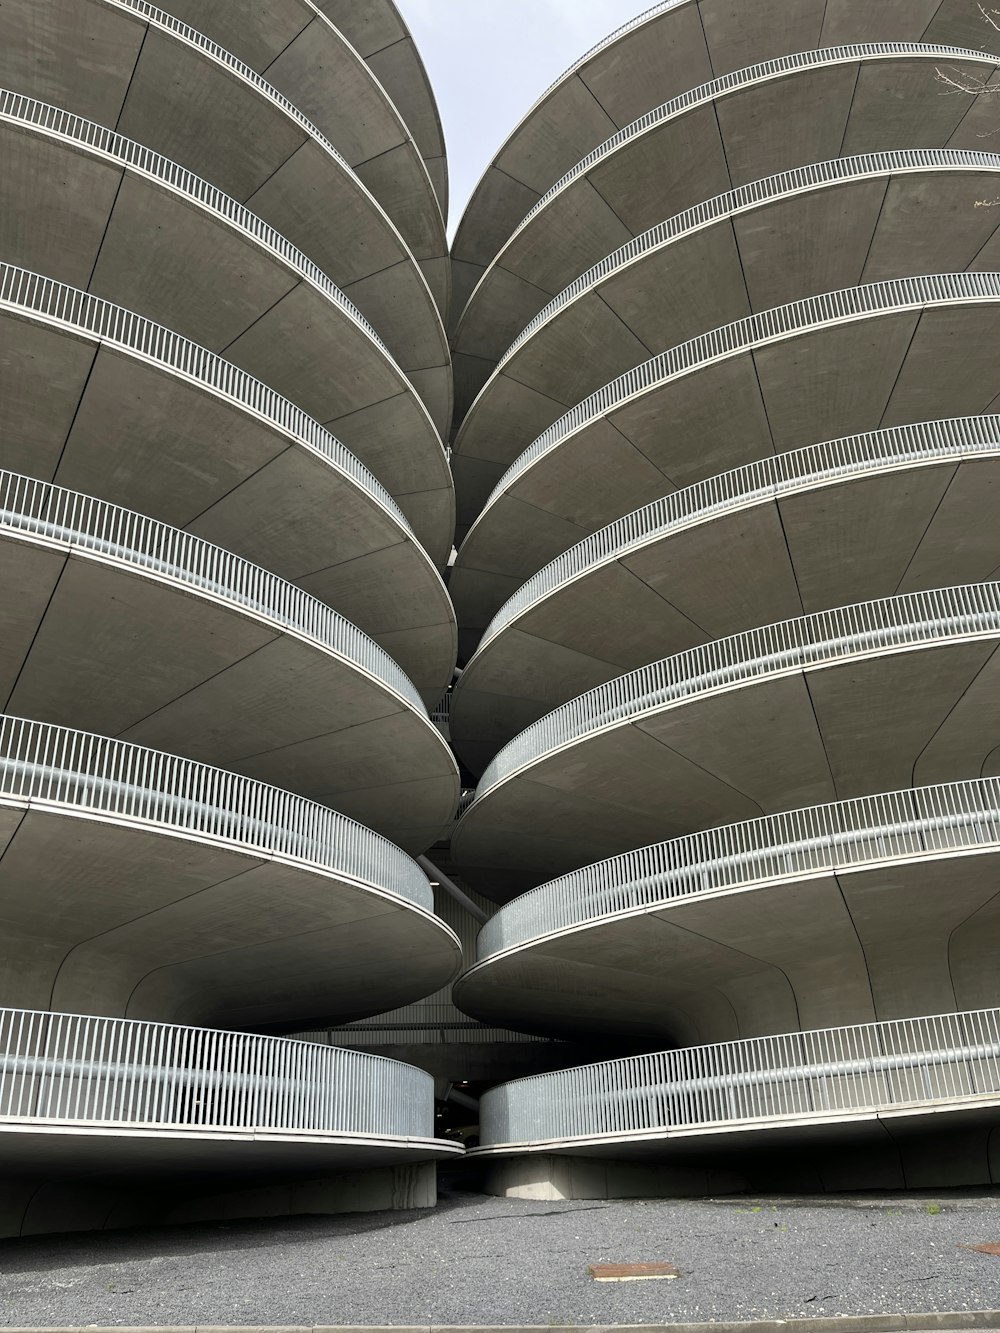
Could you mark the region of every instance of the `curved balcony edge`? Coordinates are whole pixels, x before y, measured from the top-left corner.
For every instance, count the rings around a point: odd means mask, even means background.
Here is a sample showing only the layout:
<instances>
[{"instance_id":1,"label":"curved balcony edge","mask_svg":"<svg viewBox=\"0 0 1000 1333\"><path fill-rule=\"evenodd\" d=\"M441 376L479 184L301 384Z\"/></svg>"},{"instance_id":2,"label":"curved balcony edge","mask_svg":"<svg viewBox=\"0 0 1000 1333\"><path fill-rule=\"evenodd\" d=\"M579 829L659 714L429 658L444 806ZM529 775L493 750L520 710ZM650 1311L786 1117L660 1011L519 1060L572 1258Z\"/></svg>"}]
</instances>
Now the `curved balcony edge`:
<instances>
[{"instance_id":1,"label":"curved balcony edge","mask_svg":"<svg viewBox=\"0 0 1000 1333\"><path fill-rule=\"evenodd\" d=\"M0 714L0 805L54 810L226 845L351 881L370 893L404 904L432 918L448 936L453 933L433 914L433 893L419 864L386 838L330 808L250 778L164 752L94 734Z\"/></svg>"},{"instance_id":2,"label":"curved balcony edge","mask_svg":"<svg viewBox=\"0 0 1000 1333\"><path fill-rule=\"evenodd\" d=\"M506 470L487 499L463 543L465 549L498 500L514 483L573 435L638 396L715 363L777 341L816 330L906 311L962 303L981 303L1000 299L1000 273L962 272L890 280L834 291L796 301L735 321L662 352L621 375L580 402L551 425Z\"/></svg>"},{"instance_id":3,"label":"curved balcony edge","mask_svg":"<svg viewBox=\"0 0 1000 1333\"><path fill-rule=\"evenodd\" d=\"M625 674L575 698L533 723L498 752L480 779L475 800L459 822L458 830L495 788L550 755L594 734L634 721L639 716L682 704L693 698L793 672L824 667L850 659L935 646L946 642L1000 635L1000 583L984 582L868 601L779 622L709 642Z\"/></svg>"},{"instance_id":4,"label":"curved balcony edge","mask_svg":"<svg viewBox=\"0 0 1000 1333\"><path fill-rule=\"evenodd\" d=\"M661 1052L525 1078L487 1091L481 1100L481 1145L473 1154L569 1151L585 1146L615 1146L644 1139L658 1141L732 1132L846 1122L861 1116L990 1108L1000 1120L1000 1009L987 1009L777 1035Z\"/></svg>"},{"instance_id":5,"label":"curved balcony edge","mask_svg":"<svg viewBox=\"0 0 1000 1333\"><path fill-rule=\"evenodd\" d=\"M886 793L815 806L718 827L623 853L549 881L500 908L478 933L476 965L465 974L467 978L493 960L542 941L690 899L769 886L781 880L949 856L1000 850L1000 778L984 778Z\"/></svg>"},{"instance_id":6,"label":"curved balcony edge","mask_svg":"<svg viewBox=\"0 0 1000 1333\"><path fill-rule=\"evenodd\" d=\"M462 675L472 667L481 652L508 627L571 583L632 552L699 523L761 503L836 481L908 469L925 463L995 456L1000 449L1000 415L986 414L896 426L839 438L769 457L672 492L622 517L572 546L525 581L492 618Z\"/></svg>"}]
</instances>

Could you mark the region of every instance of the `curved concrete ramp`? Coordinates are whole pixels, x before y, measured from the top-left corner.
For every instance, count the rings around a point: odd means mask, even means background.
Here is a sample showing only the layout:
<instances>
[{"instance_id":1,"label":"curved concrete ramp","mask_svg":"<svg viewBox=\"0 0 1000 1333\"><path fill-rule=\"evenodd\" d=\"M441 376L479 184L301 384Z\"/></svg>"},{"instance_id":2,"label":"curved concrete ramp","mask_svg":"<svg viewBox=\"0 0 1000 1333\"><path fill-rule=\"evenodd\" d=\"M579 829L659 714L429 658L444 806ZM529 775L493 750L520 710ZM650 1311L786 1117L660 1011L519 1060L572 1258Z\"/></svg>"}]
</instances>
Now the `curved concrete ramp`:
<instances>
[{"instance_id":1,"label":"curved concrete ramp","mask_svg":"<svg viewBox=\"0 0 1000 1333\"><path fill-rule=\"evenodd\" d=\"M1000 760L1000 657L1000 584L986 583L893 597L781 622L689 650L616 679L567 703L522 732L491 762L452 837L452 859L472 886L503 901L543 876L561 874L590 861L670 836L821 801L998 771Z\"/></svg>"},{"instance_id":2,"label":"curved concrete ramp","mask_svg":"<svg viewBox=\"0 0 1000 1333\"><path fill-rule=\"evenodd\" d=\"M332 21L364 59L394 102L419 149L445 219L448 214L448 174L445 142L434 93L418 50L406 24L392 0L369 0L362 6L351 0L314 0L316 7Z\"/></svg>"},{"instance_id":3,"label":"curved concrete ramp","mask_svg":"<svg viewBox=\"0 0 1000 1333\"><path fill-rule=\"evenodd\" d=\"M81 495L10 473L0 473L0 583L7 592L0 618L0 695L8 712L86 729L220 764L335 807L416 853L433 843L449 823L460 791L455 761L411 682L384 651L335 611L274 576L188 534Z\"/></svg>"},{"instance_id":4,"label":"curved concrete ramp","mask_svg":"<svg viewBox=\"0 0 1000 1333\"><path fill-rule=\"evenodd\" d=\"M1000 565L1000 531L995 521L997 486L1000 482L1000 417L981 416L900 426L777 455L678 491L634 512L572 547L525 582L497 613L453 690L449 732L464 761L478 773L515 733L571 697L662 655L757 625L871 597L990 578ZM733 579L734 550L753 562L753 578Z\"/></svg>"},{"instance_id":5,"label":"curved concrete ramp","mask_svg":"<svg viewBox=\"0 0 1000 1333\"><path fill-rule=\"evenodd\" d=\"M900 277L1000 267L999 209L982 206L1000 195L1000 155L979 151L909 150L841 158L797 168L720 195L660 223L601 260L535 314L509 348L504 340L479 348L481 363L500 362L467 413L454 444L453 465L461 496L463 528L473 520L497 477L493 466L507 466L568 408L649 357L649 352L672 346L748 315L821 292Z\"/></svg>"},{"instance_id":6,"label":"curved concrete ramp","mask_svg":"<svg viewBox=\"0 0 1000 1333\"><path fill-rule=\"evenodd\" d=\"M478 1020L571 1039L605 1033L677 1044L728 1040L786 1030L890 1018L928 1008L972 1008L994 999L995 957L1000 941L1000 910L995 891L1000 852L1000 782L988 779L949 786L913 789L737 824L645 848L582 869L527 893L496 913L479 933L476 965L456 984L456 1003Z\"/></svg>"},{"instance_id":7,"label":"curved concrete ramp","mask_svg":"<svg viewBox=\"0 0 1000 1333\"><path fill-rule=\"evenodd\" d=\"M4 716L0 724L0 873L7 954L0 999L38 1007L279 1031L367 1015L410 1002L448 983L462 961L458 939L433 913L431 890L420 867L390 842L335 811L234 773L87 733Z\"/></svg>"},{"instance_id":8,"label":"curved concrete ramp","mask_svg":"<svg viewBox=\"0 0 1000 1333\"><path fill-rule=\"evenodd\" d=\"M460 549L449 587L462 627L484 626L504 601L539 568L591 532L661 495L770 455L848 434L953 415L988 412L1000 395L1000 366L992 352L1000 315L1000 274L971 272L902 279L828 293L759 313L705 334L651 358L574 406L532 443L502 477Z\"/></svg>"},{"instance_id":9,"label":"curved concrete ramp","mask_svg":"<svg viewBox=\"0 0 1000 1333\"><path fill-rule=\"evenodd\" d=\"M58 1171L64 1180L98 1171L119 1178L128 1173L231 1176L235 1187L241 1172L323 1173L447 1157L461 1151L460 1146L433 1138L433 1079L421 1070L377 1056L266 1036L68 1014L2 1009L0 1015L0 1171ZM5 1192L17 1193L15 1181L6 1178Z\"/></svg>"},{"instance_id":10,"label":"curved concrete ramp","mask_svg":"<svg viewBox=\"0 0 1000 1333\"><path fill-rule=\"evenodd\" d=\"M487 347L506 347L546 302L609 253L669 217L724 192L806 163L891 149L938 148L979 150L994 124L988 98L944 96L936 73L945 65L960 80L988 84L996 75L1000 62L974 50L907 43L873 43L812 50L766 62L708 82L652 110L596 148L541 197L479 280L454 335L454 350L477 359ZM456 361L456 407L460 414L485 377L481 373L468 382L469 363Z\"/></svg>"},{"instance_id":11,"label":"curved concrete ramp","mask_svg":"<svg viewBox=\"0 0 1000 1333\"><path fill-rule=\"evenodd\" d=\"M512 1154L553 1157L552 1167L565 1155L611 1158L604 1192L594 1190L596 1171L561 1193L563 1197L615 1197L613 1166L623 1159L669 1162L705 1154L717 1168L762 1150L785 1156L801 1148L824 1156L819 1176L826 1189L853 1188L874 1178L904 1186L995 1183L1000 1171L994 1140L1000 1119L1000 1012L993 1008L867 1025L790 1033L762 1039L669 1051L523 1079L489 1090L481 1100L482 1157ZM510 1185L531 1179L531 1163L511 1163ZM536 1168L536 1197L561 1197L544 1191L549 1174ZM492 1192L504 1192L502 1172Z\"/></svg>"},{"instance_id":12,"label":"curved concrete ramp","mask_svg":"<svg viewBox=\"0 0 1000 1333\"><path fill-rule=\"evenodd\" d=\"M454 515L453 484L441 440L421 398L361 312L308 258L251 212L212 185L128 139L42 103L6 92L0 93L0 147L11 197L0 222L0 250L5 262L37 271L141 314L210 349L274 389L335 434L390 491L440 564L450 551Z\"/></svg>"},{"instance_id":13,"label":"curved concrete ramp","mask_svg":"<svg viewBox=\"0 0 1000 1333\"><path fill-rule=\"evenodd\" d=\"M418 260L444 316L450 298L450 276L443 216L424 162L397 107L360 54L323 12L309 0L285 0L280 11L234 9L229 0L164 0L163 9L231 52L288 98L335 146L388 215Z\"/></svg>"},{"instance_id":14,"label":"curved concrete ramp","mask_svg":"<svg viewBox=\"0 0 1000 1333\"><path fill-rule=\"evenodd\" d=\"M907 0L902 4L872 4L865 0L802 0L792 11L783 0L756 0L752 21L735 21L727 0L661 0L588 51L539 99L508 138L479 184L453 243L456 320L483 271L540 196L589 152L652 108L708 80L775 57L851 42L918 42L1000 52L999 36L968 0Z\"/></svg>"},{"instance_id":15,"label":"curved concrete ramp","mask_svg":"<svg viewBox=\"0 0 1000 1333\"><path fill-rule=\"evenodd\" d=\"M454 657L454 616L438 570L388 493L344 446L304 412L238 368L167 329L122 308L23 269L0 265L0 352L7 360L6 392L0 405L3 436L0 458L4 465L135 509L214 541L289 579L339 610L383 645L432 699L446 684Z\"/></svg>"},{"instance_id":16,"label":"curved concrete ramp","mask_svg":"<svg viewBox=\"0 0 1000 1333\"><path fill-rule=\"evenodd\" d=\"M447 347L439 311L416 258L395 226L335 146L279 91L236 57L164 11L135 0L13 0L0 14L0 85L111 128L201 176L252 210L317 264L357 305L386 341L397 360L423 392L417 371L429 370L428 399L435 414L446 408L450 385ZM89 54L85 66L78 57L83 46Z\"/></svg>"}]
</instances>

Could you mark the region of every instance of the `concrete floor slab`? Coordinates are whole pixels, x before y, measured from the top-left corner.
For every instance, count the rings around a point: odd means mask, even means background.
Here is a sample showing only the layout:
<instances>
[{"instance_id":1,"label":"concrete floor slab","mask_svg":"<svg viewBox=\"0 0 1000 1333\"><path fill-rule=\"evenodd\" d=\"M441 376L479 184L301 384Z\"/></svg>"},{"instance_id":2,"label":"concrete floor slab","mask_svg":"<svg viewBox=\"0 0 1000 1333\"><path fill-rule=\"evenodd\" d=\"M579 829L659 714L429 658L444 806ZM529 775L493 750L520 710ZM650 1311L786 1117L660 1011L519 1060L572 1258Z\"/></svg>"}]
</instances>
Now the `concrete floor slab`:
<instances>
[{"instance_id":1,"label":"concrete floor slab","mask_svg":"<svg viewBox=\"0 0 1000 1333\"><path fill-rule=\"evenodd\" d=\"M861 0L833 0L824 7L811 3L798 6L792 17L785 6L769 2L734 24L728 7L717 0L689 0L645 13L576 62L539 100L509 137L478 186L454 241L457 318L476 282L539 196L604 140L657 105L715 77L726 75L746 65L812 49L856 42L912 41L1000 51L997 34L965 0L948 0L936 5L930 0L890 0L874 8Z\"/></svg>"},{"instance_id":2,"label":"concrete floor slab","mask_svg":"<svg viewBox=\"0 0 1000 1333\"><path fill-rule=\"evenodd\" d=\"M307 254L341 287L393 266L401 266L395 300L421 329L416 360L401 343L398 349L403 368L438 366L446 379L447 352L439 312L415 262L444 254L438 243L417 257L350 167L300 113L258 87L241 66L210 58L195 41L179 41L171 15L159 20L131 11L128 0L73 0L76 29L55 0L42 0L43 7L23 0L5 8L0 34L8 65L0 59L0 84L113 127L204 177L245 203ZM91 62L108 68L101 80L78 74L79 30L86 30ZM393 322L374 308L364 310L395 351ZM26 58L34 64L26 81L16 62ZM121 42L132 42L136 54L126 60ZM352 51L349 58L363 72L365 65ZM434 197L424 174L428 202ZM366 294L360 290L354 299L363 304ZM332 33L322 18L313 20ZM338 240L331 246L331 228ZM115 107L104 105L110 95Z\"/></svg>"},{"instance_id":3,"label":"concrete floor slab","mask_svg":"<svg viewBox=\"0 0 1000 1333\"><path fill-rule=\"evenodd\" d=\"M373 589L364 559L400 545L409 558L412 580L385 595L413 598L420 626L441 625L442 634L430 659L425 634L411 656L401 641L395 644L405 670L433 701L449 681L455 641L449 598L429 557L392 510L392 502L373 479L366 484L348 454L341 470L295 431L309 428L285 400L285 426L234 383L234 396L218 396L207 383L124 342L116 349L71 322L52 327L35 321L34 309L14 301L0 322L0 337L13 369L3 407L5 436L11 443L2 461L15 469L133 508L225 546L291 580L327 571L317 596L336 600L339 588L364 627L385 628L386 608L378 595L365 606L359 588ZM320 430L317 441L336 455L338 446ZM197 369L220 363L203 351ZM338 513L343 521L331 527L328 514Z\"/></svg>"},{"instance_id":4,"label":"concrete floor slab","mask_svg":"<svg viewBox=\"0 0 1000 1333\"><path fill-rule=\"evenodd\" d=\"M998 225L994 210L978 206L997 192L1000 157L937 150L838 160L769 178L748 191L727 192L694 213L682 213L660 222L630 246L603 259L535 314L508 352L508 329L471 319L463 328L463 345L477 350L471 360L457 350L456 413L463 423L454 443L461 525L470 524L486 497L461 471L466 454L508 464L566 410L655 352L750 314L823 291L921 273L987 270L1000 263L1000 242L992 244ZM537 309L537 293L527 286L521 305L522 316ZM512 416L512 400L526 402L526 411ZM514 276L498 271L497 281L515 282ZM659 298L663 289L671 291L670 303ZM499 360L496 369L484 383L484 373Z\"/></svg>"},{"instance_id":5,"label":"concrete floor slab","mask_svg":"<svg viewBox=\"0 0 1000 1333\"><path fill-rule=\"evenodd\" d=\"M698 648L668 666L643 669L572 701L525 731L500 753L483 775L476 799L459 821L452 839L452 858L472 887L504 901L536 881L686 829L691 831L765 813L919 783L953 780L993 771L1000 724L993 712L996 637L983 620L980 631L964 631L946 609L952 594L940 591L865 605L790 623L790 633L816 635L802 668L782 648L784 629L754 631L754 644L726 686L714 666L721 648ZM875 627L883 616L899 614L910 624L894 649ZM514 827L558 833L521 842L510 837ZM841 625L854 624L857 647L846 651ZM959 599L991 596L983 584L980 591L954 592ZM690 662L691 685L664 683L689 679L679 663Z\"/></svg>"},{"instance_id":6,"label":"concrete floor slab","mask_svg":"<svg viewBox=\"0 0 1000 1333\"><path fill-rule=\"evenodd\" d=\"M73 143L60 142L13 115L0 121L4 146L10 145L15 172L31 177L32 188L14 196L0 226L7 262L23 265L62 281L82 281L86 290L155 320L217 352L266 383L337 433L341 421L346 443L396 496L437 487L442 492L438 515L423 515L417 533L441 564L452 546L451 478L438 432L414 387L364 324L363 318L311 263L232 199L227 214L201 200L204 192L171 188L169 163L153 176L129 165L144 156L138 145L118 140L115 153L89 151L79 126ZM332 378L328 368L336 361L340 373ZM104 205L103 223L94 209Z\"/></svg>"},{"instance_id":7,"label":"concrete floor slab","mask_svg":"<svg viewBox=\"0 0 1000 1333\"><path fill-rule=\"evenodd\" d=\"M472 638L500 607L490 598L481 574L517 574L504 550L523 552L520 512L497 506L499 498L515 492L522 502L563 519L575 517L572 503L563 504L552 478L572 475L577 457L593 467L600 456L587 446L589 433L623 435L664 479L642 497L647 503L675 489L767 456L851 432L932 419L943 414L988 412L1000 389L991 352L997 316L992 297L994 278L971 272L943 279L958 299L951 300L931 277L852 289L784 307L693 340L643 364L571 409L539 436L502 477L459 550L452 583L459 620ZM582 517L596 529L622 516L603 481ZM951 375L947 367L959 338L964 351ZM563 552L553 541L543 552L550 561ZM602 524L598 516L606 493L609 499ZM544 554L536 541L532 553L536 559ZM477 571L475 585L464 571ZM923 292L928 302L909 300ZM908 293L901 302L889 295Z\"/></svg>"},{"instance_id":8,"label":"concrete floor slab","mask_svg":"<svg viewBox=\"0 0 1000 1333\"><path fill-rule=\"evenodd\" d=\"M423 877L405 855L373 834L327 810L314 824L313 845L291 854L268 847L267 801L261 800L255 821L219 814L219 829L209 831L210 816L177 809L167 787L150 805L157 817L151 821L136 788L102 811L94 807L88 790L65 782L55 800L22 795L8 764L2 803L19 817L4 854L5 995L35 1007L168 1019L182 1013L191 1021L285 1029L315 1019L322 1011L350 1018L392 1007L447 984L461 957L457 939L430 912L403 895L422 891ZM220 784L214 788L221 810L242 799L239 778ZM285 796L285 822L298 817L297 797ZM95 741L94 755L112 743Z\"/></svg>"},{"instance_id":9,"label":"concrete floor slab","mask_svg":"<svg viewBox=\"0 0 1000 1333\"><path fill-rule=\"evenodd\" d=\"M725 191L804 164L888 149L982 148L982 142L967 142L969 128L963 123L976 99L940 97L930 46L898 50L891 56L880 46L832 48L824 58L809 45L790 68L751 65L732 82L707 83L687 98L665 103L587 157L552 186L493 257L459 319L452 343L457 353L489 347L495 364L511 341L511 325L525 326L562 289L611 252L612 246L599 247L602 236L567 227L565 213L573 211L575 199L588 208L593 189L634 236ZM957 77L993 78L997 66L984 57L962 63L941 51L937 59L954 62ZM509 274L521 281L511 301ZM494 280L503 270L505 283Z\"/></svg>"},{"instance_id":10,"label":"concrete floor slab","mask_svg":"<svg viewBox=\"0 0 1000 1333\"><path fill-rule=\"evenodd\" d=\"M6 521L0 546L0 580L19 592L7 621L0 688L7 712L115 736L219 764L339 808L350 803L351 815L416 852L431 844L450 820L460 790L454 761L440 736L401 677L397 685L392 664L382 659L383 680L362 656L363 640L332 619L322 632L323 608L304 605L298 621L282 623L280 583L267 590L259 614L241 603L240 588L203 592L193 552L190 568L143 569L143 555L120 550L110 560L86 548L90 535L33 538ZM405 785L406 802L386 803L379 790L387 784L394 795ZM274 614L267 612L269 590Z\"/></svg>"}]
</instances>

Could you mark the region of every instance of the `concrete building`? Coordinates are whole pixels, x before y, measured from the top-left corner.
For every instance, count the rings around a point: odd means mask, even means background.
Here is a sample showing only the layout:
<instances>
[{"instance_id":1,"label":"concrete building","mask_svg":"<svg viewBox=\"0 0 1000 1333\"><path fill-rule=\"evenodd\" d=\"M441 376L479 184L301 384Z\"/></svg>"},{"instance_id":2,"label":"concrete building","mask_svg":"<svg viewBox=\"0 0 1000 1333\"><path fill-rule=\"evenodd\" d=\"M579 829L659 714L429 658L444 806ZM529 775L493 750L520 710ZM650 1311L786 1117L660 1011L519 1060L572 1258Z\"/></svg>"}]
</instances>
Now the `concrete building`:
<instances>
[{"instance_id":1,"label":"concrete building","mask_svg":"<svg viewBox=\"0 0 1000 1333\"><path fill-rule=\"evenodd\" d=\"M453 679L458 629L441 573L452 549L455 495L442 435L452 414L451 360L444 328L451 279L443 226L448 176L435 105L410 37L391 3L341 7L291 0L278 8L169 0L18 0L0 9L0 645L0 863L3 967L0 971L0 1233L235 1214L427 1205L435 1200L435 1162L462 1149L435 1136L433 1077L396 1061L283 1036L409 1004L449 984L461 965L460 939L438 914L419 855L451 827L461 788L457 764L428 711Z\"/></svg>"},{"instance_id":2,"label":"concrete building","mask_svg":"<svg viewBox=\"0 0 1000 1333\"><path fill-rule=\"evenodd\" d=\"M237 1215L433 1204L436 1162L462 1150L435 1134L435 1100L454 1082L491 1190L543 1197L994 1182L1000 1179L1000 918L994 889L1000 840L1000 531L994 517L1000 474L1000 155L993 153L1000 33L970 0L709 0L663 0L585 55L527 113L484 176L447 254L447 161L434 99L410 35L391 0L285 0L269 7L197 0L9 0L0 7L0 839L0 1233Z\"/></svg>"},{"instance_id":3,"label":"concrete building","mask_svg":"<svg viewBox=\"0 0 1000 1333\"><path fill-rule=\"evenodd\" d=\"M476 961L455 986L455 1003L476 1019L562 1040L621 1042L623 1057L499 1084L483 1096L479 1157L490 1165L490 1189L534 1197L590 1197L722 1189L977 1184L1000 1181L1000 985L994 879L1000 738L995 671L1000 535L995 522L998 303L996 103L976 93L997 79L1000 33L968 0L873 5L847 0L663 0L586 55L537 102L497 155L470 203L454 243L455 477L459 548L451 579L463 668L449 708L452 744L479 783L451 838L451 866L499 907L479 935Z\"/></svg>"}]
</instances>

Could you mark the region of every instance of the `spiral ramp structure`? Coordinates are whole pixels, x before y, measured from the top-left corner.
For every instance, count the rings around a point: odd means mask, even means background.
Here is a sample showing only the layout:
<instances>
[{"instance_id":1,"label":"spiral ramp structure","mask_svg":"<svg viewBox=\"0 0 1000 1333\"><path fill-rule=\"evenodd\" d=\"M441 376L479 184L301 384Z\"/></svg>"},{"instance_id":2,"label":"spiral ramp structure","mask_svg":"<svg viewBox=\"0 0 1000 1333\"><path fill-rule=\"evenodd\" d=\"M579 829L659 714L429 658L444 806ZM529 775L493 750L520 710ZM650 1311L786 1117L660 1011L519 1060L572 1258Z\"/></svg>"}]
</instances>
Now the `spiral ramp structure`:
<instances>
[{"instance_id":1,"label":"spiral ramp structure","mask_svg":"<svg viewBox=\"0 0 1000 1333\"><path fill-rule=\"evenodd\" d=\"M728 1186L838 1188L996 1183L1000 1178L1000 936L994 860L1000 823L1000 720L995 663L1000 631L1000 531L997 527L1000 156L994 152L1000 32L967 0L875 5L849 0L663 0L590 51L541 98L506 142L473 196L453 244L454 468L459 549L449 584L458 616L461 671L449 705L452 744L479 783L450 840L455 874L500 905L479 935L476 963L456 983L455 1002L473 1018L552 1038L618 1041L624 1057L500 1084L483 1096L479 1157L490 1165L492 1190L539 1197L603 1197Z\"/></svg>"},{"instance_id":2,"label":"spiral ramp structure","mask_svg":"<svg viewBox=\"0 0 1000 1333\"><path fill-rule=\"evenodd\" d=\"M442 572L452 548L455 497L443 438L452 414L445 154L433 98L410 36L391 3L341 7L293 0L276 8L175 0L16 0L0 9L0 584L0 866L3 966L0 970L0 1228L5 1234L234 1213L409 1206L434 1202L434 1162L461 1149L434 1137L433 1079L419 1068L286 1035L403 1006L448 985L461 965L460 940L439 916L419 856L451 826L460 791L458 765L428 711L452 680L458 629Z\"/></svg>"}]
</instances>

